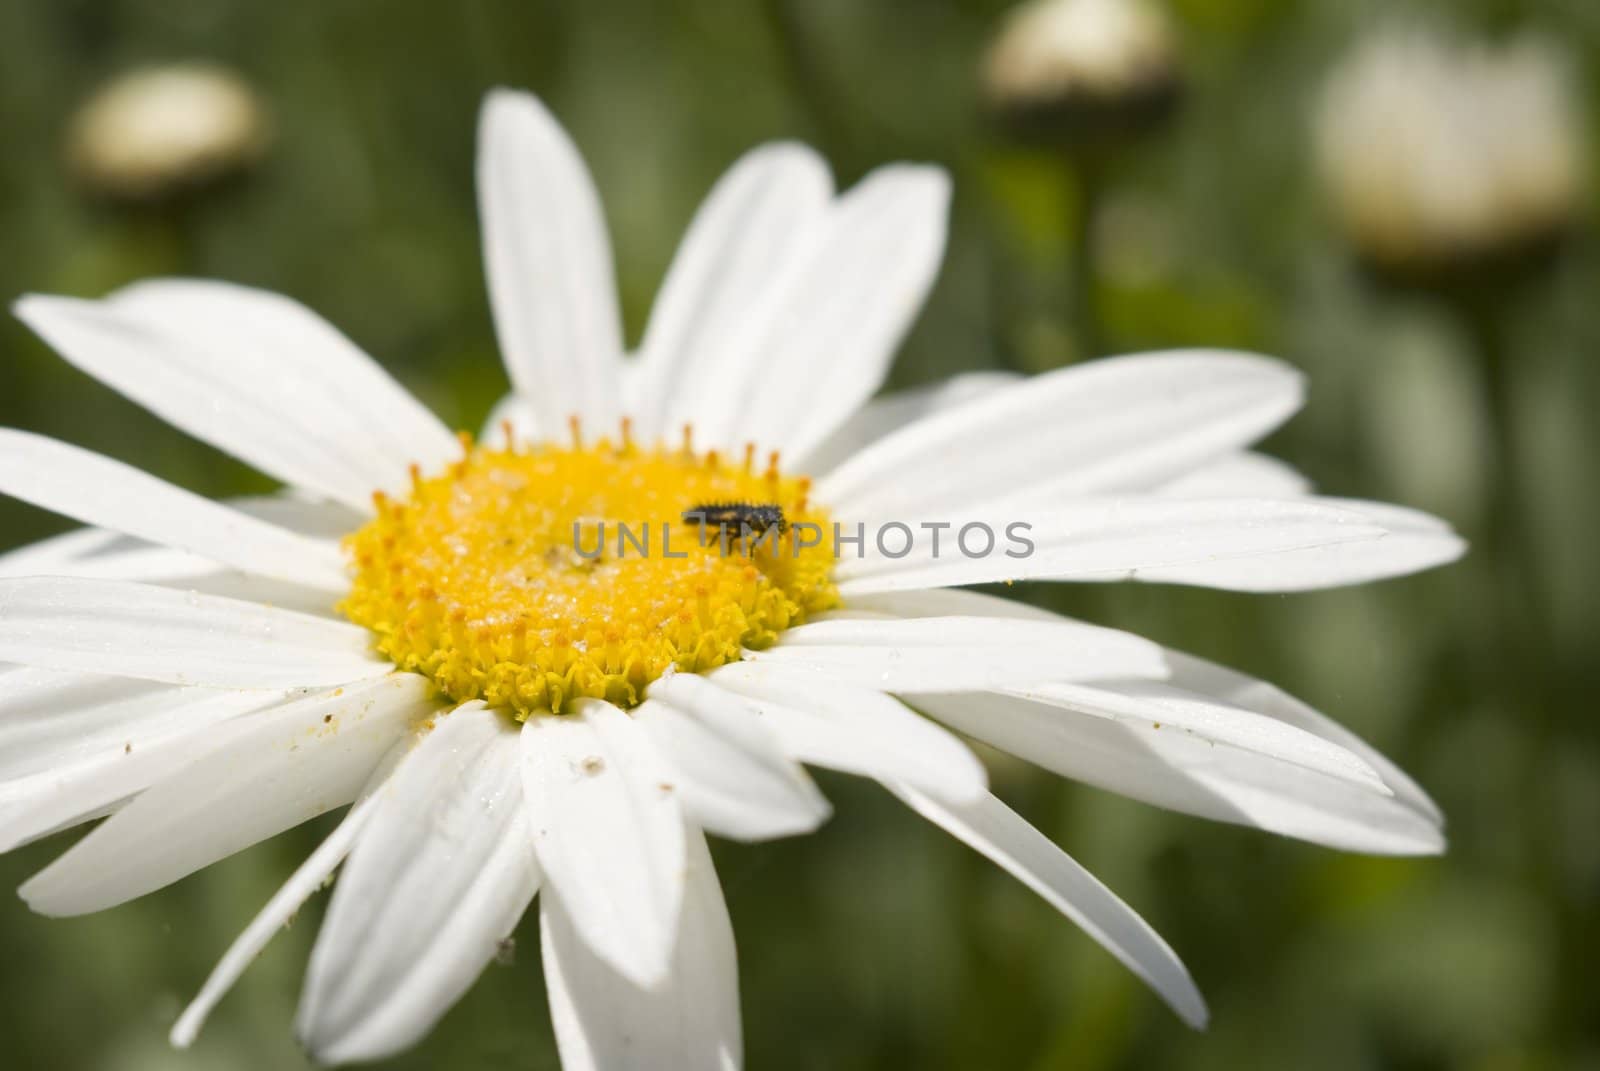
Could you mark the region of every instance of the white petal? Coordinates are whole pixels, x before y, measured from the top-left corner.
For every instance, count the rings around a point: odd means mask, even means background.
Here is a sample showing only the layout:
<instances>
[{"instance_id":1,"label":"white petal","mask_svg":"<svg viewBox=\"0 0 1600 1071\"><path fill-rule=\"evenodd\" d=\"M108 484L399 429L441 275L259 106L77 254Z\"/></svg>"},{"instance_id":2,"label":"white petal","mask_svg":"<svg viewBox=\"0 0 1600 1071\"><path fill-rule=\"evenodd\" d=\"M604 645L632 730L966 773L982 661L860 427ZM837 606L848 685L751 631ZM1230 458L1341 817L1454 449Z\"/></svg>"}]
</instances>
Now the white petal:
<instances>
[{"instance_id":1,"label":"white petal","mask_svg":"<svg viewBox=\"0 0 1600 1071\"><path fill-rule=\"evenodd\" d=\"M1143 579L1198 584L1241 591L1292 591L1363 582L1413 573L1457 560L1467 547L1445 522L1419 511L1384 503L1321 496L1316 501L1362 515L1388 533L1383 539L1291 553L1267 562L1227 561L1154 570ZM1161 487L1158 494L1191 497L1306 497L1310 492L1309 482L1289 465L1263 455L1246 453L1222 460Z\"/></svg>"},{"instance_id":2,"label":"white petal","mask_svg":"<svg viewBox=\"0 0 1600 1071\"><path fill-rule=\"evenodd\" d=\"M95 817L187 765L212 737L218 724L281 701L281 693L239 692L176 688L123 679L55 675L56 687L29 687L31 680L7 681L0 722L0 774L0 851L7 851L23 843Z\"/></svg>"},{"instance_id":3,"label":"white petal","mask_svg":"<svg viewBox=\"0 0 1600 1071\"><path fill-rule=\"evenodd\" d=\"M375 796L376 809L343 868L311 959L296 1029L315 1061L325 1064L381 1059L401 1051L423 1037L473 983L514 928L539 886L522 794L517 733L505 716L471 703L439 718Z\"/></svg>"},{"instance_id":4,"label":"white petal","mask_svg":"<svg viewBox=\"0 0 1600 1071\"><path fill-rule=\"evenodd\" d=\"M634 713L676 775L674 781L686 814L696 825L719 836L754 841L811 832L832 813L827 802L802 769L787 757L776 737L745 698L726 691L694 674L677 674L652 683L647 701Z\"/></svg>"},{"instance_id":5,"label":"white petal","mask_svg":"<svg viewBox=\"0 0 1600 1071\"><path fill-rule=\"evenodd\" d=\"M238 719L215 730L216 743L171 777L154 785L21 887L20 893L33 909L47 915L77 915L104 909L151 892L264 839L354 799L382 757L432 707L426 681L414 675L398 674L386 679L359 684Z\"/></svg>"},{"instance_id":6,"label":"white petal","mask_svg":"<svg viewBox=\"0 0 1600 1071\"><path fill-rule=\"evenodd\" d=\"M771 649L746 654L747 661L808 667L860 687L898 693L983 690L1041 681L1076 681L1131 677L1165 677L1166 670L1159 646L1134 635L1063 620L1035 621L951 616L909 620L844 618L820 621L786 630Z\"/></svg>"},{"instance_id":7,"label":"white petal","mask_svg":"<svg viewBox=\"0 0 1600 1071\"><path fill-rule=\"evenodd\" d=\"M0 577L55 575L74 575L69 571L64 572L63 568L80 559L87 558L119 543L127 544L132 543L119 533L83 527L0 553Z\"/></svg>"},{"instance_id":8,"label":"white petal","mask_svg":"<svg viewBox=\"0 0 1600 1071\"><path fill-rule=\"evenodd\" d=\"M189 551L252 573L336 591L349 586L337 546L306 538L181 489L114 460L45 437L11 429L0 429L0 492L88 524L114 529L136 538Z\"/></svg>"},{"instance_id":9,"label":"white petal","mask_svg":"<svg viewBox=\"0 0 1600 1071\"><path fill-rule=\"evenodd\" d=\"M251 516L311 538L337 542L363 524L366 519L362 514L338 503L323 501L290 492L275 494L234 497L224 500L227 505Z\"/></svg>"},{"instance_id":10,"label":"white petal","mask_svg":"<svg viewBox=\"0 0 1600 1071\"><path fill-rule=\"evenodd\" d=\"M1419 785L1396 765L1350 730L1273 685L1226 668L1179 652L1167 651L1166 655L1172 670L1170 684L1200 696L1210 696L1237 707L1270 717L1319 736L1353 753L1379 774L1396 798L1435 825L1443 825L1443 814L1435 803Z\"/></svg>"},{"instance_id":11,"label":"white petal","mask_svg":"<svg viewBox=\"0 0 1600 1071\"><path fill-rule=\"evenodd\" d=\"M192 1044L210 1013L275 935L287 927L306 901L328 882L369 820L376 804L370 793L386 779L390 770L408 750L407 740L394 745L370 777L361 797L354 803L336 828L286 881L227 950L198 993L182 1013L168 1036L175 1048L186 1049Z\"/></svg>"},{"instance_id":12,"label":"white petal","mask_svg":"<svg viewBox=\"0 0 1600 1071\"><path fill-rule=\"evenodd\" d=\"M1017 600L958 588L935 588L865 594L850 600L847 606L854 611L910 619L947 616L980 616L1005 619L1058 622L1075 620Z\"/></svg>"},{"instance_id":13,"label":"white petal","mask_svg":"<svg viewBox=\"0 0 1600 1071\"><path fill-rule=\"evenodd\" d=\"M686 883L677 945L667 977L658 985L645 989L618 973L592 952L560 894L547 888L541 898L541 944L551 1013L564 1071L738 1071L743 1061L734 937L724 901L703 836L692 828L687 834Z\"/></svg>"},{"instance_id":14,"label":"white petal","mask_svg":"<svg viewBox=\"0 0 1600 1071\"><path fill-rule=\"evenodd\" d=\"M888 434L928 415L958 406L1015 383L1021 378L1015 373L1004 371L984 371L957 375L931 385L883 395L867 403L821 442L802 456L789 458L787 462L806 472L829 473Z\"/></svg>"},{"instance_id":15,"label":"white petal","mask_svg":"<svg viewBox=\"0 0 1600 1071\"><path fill-rule=\"evenodd\" d=\"M194 553L157 546L101 529L83 529L18 549L12 555L0 556L0 578L53 576L92 580L132 581L252 602L324 617L335 617L336 598L330 590L271 579L226 567Z\"/></svg>"},{"instance_id":16,"label":"white petal","mask_svg":"<svg viewBox=\"0 0 1600 1071\"><path fill-rule=\"evenodd\" d=\"M450 429L377 363L322 317L294 299L268 291L211 279L148 279L115 292L108 301L147 324L223 359L228 373L238 376L242 367L262 371L271 394L308 416L337 423L353 448L365 455L361 460L387 491L404 491L409 485L408 462L415 462L431 473L460 457L460 442Z\"/></svg>"},{"instance_id":17,"label":"white petal","mask_svg":"<svg viewBox=\"0 0 1600 1071\"><path fill-rule=\"evenodd\" d=\"M86 527L38 542L0 556L0 577L59 576L87 579L131 580L245 600L322 616L334 616L334 600L328 591L239 572L193 553L159 546L103 529ZM314 541L326 542L335 554L338 540L363 523L360 515L342 505L283 495L236 498L225 501L232 509Z\"/></svg>"},{"instance_id":18,"label":"white petal","mask_svg":"<svg viewBox=\"0 0 1600 1071\"><path fill-rule=\"evenodd\" d=\"M345 621L336 611L337 599L330 591L255 576L223 567L187 552L140 545L130 550L118 550L84 558L48 571L49 575L87 580L134 581L180 591L270 606L277 609ZM19 575L40 575L36 570Z\"/></svg>"},{"instance_id":19,"label":"white petal","mask_svg":"<svg viewBox=\"0 0 1600 1071\"><path fill-rule=\"evenodd\" d=\"M50 669L127 676L187 685L269 689L319 686L381 676L393 667L369 654L370 639L366 631L349 624L242 601L134 583L44 577L0 579L0 659Z\"/></svg>"},{"instance_id":20,"label":"white petal","mask_svg":"<svg viewBox=\"0 0 1600 1071\"><path fill-rule=\"evenodd\" d=\"M104 748L115 739L120 750L126 732L138 733L163 724L182 725L184 715L173 713L228 693L196 688L187 688L125 678L60 672L15 666L0 673L0 780L10 780L69 762ZM241 693L257 705L271 699L262 693Z\"/></svg>"},{"instance_id":21,"label":"white petal","mask_svg":"<svg viewBox=\"0 0 1600 1071\"><path fill-rule=\"evenodd\" d=\"M909 425L886 438L817 483L817 500L828 502L836 517L879 518L906 515L921 519L1003 500L1020 499L1040 504L1078 496L1148 488L1178 476L1210 458L1228 454L1264 435L1298 409L1303 397L1303 378L1284 364L1254 355L1198 350L1111 358L1034 377Z\"/></svg>"},{"instance_id":22,"label":"white petal","mask_svg":"<svg viewBox=\"0 0 1600 1071\"><path fill-rule=\"evenodd\" d=\"M1167 687L1186 691L1191 699L1214 699L1229 707L1272 719L1320 737L1355 755L1370 771L1376 771L1395 798L1434 825L1442 825L1442 815L1437 806L1415 782L1379 752L1342 726L1271 684L1168 648L1162 653L1169 668ZM1014 600L956 588L889 593L854 599L851 604L865 611L911 617L961 614L1037 620L1066 620L1054 613Z\"/></svg>"},{"instance_id":23,"label":"white petal","mask_svg":"<svg viewBox=\"0 0 1600 1071\"><path fill-rule=\"evenodd\" d=\"M696 423L698 433L732 425L735 390L755 361L755 355L727 346L782 278L787 266L801 253L828 211L832 182L825 163L807 146L778 142L746 153L713 187L690 224L656 300L639 353L639 384L633 410L640 439L674 438L684 423Z\"/></svg>"},{"instance_id":24,"label":"white petal","mask_svg":"<svg viewBox=\"0 0 1600 1071\"><path fill-rule=\"evenodd\" d=\"M193 280L161 280L135 285L101 302L31 295L17 302L15 313L72 363L174 425L273 476L367 512L374 489L405 490L411 461L431 470L459 455L459 446L444 427L346 339L304 307L279 296L222 283Z\"/></svg>"},{"instance_id":25,"label":"white petal","mask_svg":"<svg viewBox=\"0 0 1600 1071\"><path fill-rule=\"evenodd\" d=\"M1308 478L1286 462L1256 452L1241 452L1209 463L1160 486L1155 493L1185 497L1206 497L1255 498L1293 497L1311 494L1312 486Z\"/></svg>"},{"instance_id":26,"label":"white petal","mask_svg":"<svg viewBox=\"0 0 1600 1071\"><path fill-rule=\"evenodd\" d=\"M534 832L535 851L548 883L559 892L585 942L614 968L640 985L651 986L664 977L672 954L684 879L684 826L679 800L670 787L671 772L659 759L644 729L619 709L597 700L578 700L571 715L528 718L522 732L524 792Z\"/></svg>"},{"instance_id":27,"label":"white petal","mask_svg":"<svg viewBox=\"0 0 1600 1071\"><path fill-rule=\"evenodd\" d=\"M348 621L335 609L339 601L324 590L288 584L242 573L232 569L212 569L206 571L169 576L158 573L147 573L142 579L157 586L249 603L263 604L276 609L325 618L343 623ZM142 572L157 563L147 558L143 563L129 557L122 559L122 566L135 568Z\"/></svg>"},{"instance_id":28,"label":"white petal","mask_svg":"<svg viewBox=\"0 0 1600 1071\"><path fill-rule=\"evenodd\" d=\"M988 789L983 766L962 741L890 696L836 681L831 674L769 663L740 662L721 667L708 675L717 685L752 699L757 716L770 728L787 754L800 761L878 779L902 781L940 793L943 798L976 798Z\"/></svg>"},{"instance_id":29,"label":"white petal","mask_svg":"<svg viewBox=\"0 0 1600 1071\"><path fill-rule=\"evenodd\" d=\"M999 865L1073 921L1156 992L1190 1027L1203 1028L1209 1018L1206 1005L1188 972L1173 950L1139 915L1055 844L990 794L974 802L956 803L937 799L905 786L889 785L909 806Z\"/></svg>"},{"instance_id":30,"label":"white petal","mask_svg":"<svg viewBox=\"0 0 1600 1071\"><path fill-rule=\"evenodd\" d=\"M849 598L869 593L1025 579L1094 580L1144 579L1159 569L1168 580L1176 569L1190 569L1193 583L1206 583L1206 569L1222 570L1237 559L1240 572L1255 562L1263 573L1283 578L1321 575L1339 544L1384 538L1387 533L1364 515L1303 500L1150 498L1084 499L1057 513L1023 510L955 520L955 531L974 523L986 523L995 536L987 554L970 556L950 547L948 533L937 557L927 532L909 542L909 552L897 559L883 554L869 533L864 557L843 556L835 570L840 594ZM887 545L896 553L909 541L894 531ZM979 532L971 543L980 550L988 545Z\"/></svg>"},{"instance_id":31,"label":"white petal","mask_svg":"<svg viewBox=\"0 0 1600 1071\"><path fill-rule=\"evenodd\" d=\"M0 557L0 578L54 576L84 579L172 583L181 580L201 580L227 572L235 576L244 575L191 552L153 545L117 534L96 529L84 529L21 548L12 556ZM77 535L107 535L106 540L68 539ZM316 594L324 603L329 601L328 592L322 591ZM277 581L267 581L280 587L288 587Z\"/></svg>"},{"instance_id":32,"label":"white petal","mask_svg":"<svg viewBox=\"0 0 1600 1071\"><path fill-rule=\"evenodd\" d=\"M567 134L539 101L531 95L502 89L489 92L480 115L477 178L485 263L494 320L507 369L515 389L529 400L544 434L564 434L570 417L577 416L592 434L609 434L616 428L622 343L610 246L598 194L580 156Z\"/></svg>"},{"instance_id":33,"label":"white petal","mask_svg":"<svg viewBox=\"0 0 1600 1071\"><path fill-rule=\"evenodd\" d=\"M1365 518L1367 523L1386 532L1382 538L1292 551L1262 559L1221 559L1145 570L1139 580L1190 584L1248 592L1290 592L1354 584L1412 574L1457 560L1466 552L1466 543L1443 522L1419 511L1383 503L1320 497L1305 500L1325 504Z\"/></svg>"},{"instance_id":34,"label":"white petal","mask_svg":"<svg viewBox=\"0 0 1600 1071\"><path fill-rule=\"evenodd\" d=\"M822 441L881 387L894 353L920 309L938 271L946 235L950 180L943 170L929 166L893 165L878 169L838 200L807 250L798 256L766 307L752 312L746 328L723 343L743 355L742 375L731 386L733 423L708 430L710 444L735 449L750 441L762 448L803 454Z\"/></svg>"},{"instance_id":35,"label":"white petal","mask_svg":"<svg viewBox=\"0 0 1600 1071\"><path fill-rule=\"evenodd\" d=\"M0 554L0 576L98 576L108 579L170 579L182 575L200 576L221 571L215 563L197 555L158 546L101 528L80 528ZM224 503L233 510L315 541L335 543L364 523L361 515L342 505L282 495L230 498Z\"/></svg>"},{"instance_id":36,"label":"white petal","mask_svg":"<svg viewBox=\"0 0 1600 1071\"><path fill-rule=\"evenodd\" d=\"M996 689L1007 694L1086 715L1128 722L1139 728L1182 733L1218 746L1239 748L1273 760L1343 780L1387 796L1391 793L1380 776L1362 758L1325 738L1279 721L1161 681L1101 681L1090 684L1048 683Z\"/></svg>"},{"instance_id":37,"label":"white petal","mask_svg":"<svg viewBox=\"0 0 1600 1071\"><path fill-rule=\"evenodd\" d=\"M1248 825L1338 848L1377 854L1432 854L1443 850L1443 839L1435 823L1393 795L1235 747L1222 747L1184 732L1099 717L1077 715L1061 708L1002 695L955 694L916 697L918 708L990 744L1067 777L1163 807L1218 820Z\"/></svg>"}]
</instances>

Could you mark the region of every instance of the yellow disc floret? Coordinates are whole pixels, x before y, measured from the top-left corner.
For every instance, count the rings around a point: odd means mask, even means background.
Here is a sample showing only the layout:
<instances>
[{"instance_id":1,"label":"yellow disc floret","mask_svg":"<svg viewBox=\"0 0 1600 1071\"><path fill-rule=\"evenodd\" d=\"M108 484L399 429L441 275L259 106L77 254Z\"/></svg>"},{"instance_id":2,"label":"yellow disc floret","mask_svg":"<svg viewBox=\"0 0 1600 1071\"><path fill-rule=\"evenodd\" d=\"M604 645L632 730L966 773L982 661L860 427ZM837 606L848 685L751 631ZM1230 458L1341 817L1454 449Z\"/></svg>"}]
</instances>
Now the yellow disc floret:
<instances>
[{"instance_id":1,"label":"yellow disc floret","mask_svg":"<svg viewBox=\"0 0 1600 1071\"><path fill-rule=\"evenodd\" d=\"M828 530L826 515L807 503L807 480L781 476L775 461L757 469L749 449L739 463L684 448L639 448L625 430L620 443L499 449L469 446L462 460L440 475L416 478L405 502L376 495L377 516L345 541L356 575L341 612L374 633L378 647L399 667L426 675L454 701L482 699L524 718L532 713L562 712L575 697L602 698L626 707L639 703L646 686L669 669L704 671L740 658L741 649L766 647L783 630L836 603L828 541L796 538L809 524ZM778 507L785 523L762 532L732 531L684 520L683 513L711 503L751 503Z\"/></svg>"}]
</instances>

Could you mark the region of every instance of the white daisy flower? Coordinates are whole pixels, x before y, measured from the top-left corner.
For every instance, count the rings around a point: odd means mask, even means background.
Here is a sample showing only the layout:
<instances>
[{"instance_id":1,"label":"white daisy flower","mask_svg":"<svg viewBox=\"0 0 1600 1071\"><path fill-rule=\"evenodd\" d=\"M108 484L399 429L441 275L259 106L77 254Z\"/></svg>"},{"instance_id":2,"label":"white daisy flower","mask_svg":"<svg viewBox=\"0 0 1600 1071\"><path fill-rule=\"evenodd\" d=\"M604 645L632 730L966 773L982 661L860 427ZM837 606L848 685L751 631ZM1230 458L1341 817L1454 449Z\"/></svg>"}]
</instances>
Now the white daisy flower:
<instances>
[{"instance_id":1,"label":"white daisy flower","mask_svg":"<svg viewBox=\"0 0 1600 1071\"><path fill-rule=\"evenodd\" d=\"M1547 245L1565 235L1583 213L1587 196L1586 128L1568 57L1548 39L1524 35L1497 47L1463 41L1408 23L1386 25L1358 45L1334 70L1322 94L1314 124L1318 169L1339 221L1355 245L1374 262L1393 268L1421 270L1459 269L1463 260L1502 257Z\"/></svg>"},{"instance_id":2,"label":"white daisy flower","mask_svg":"<svg viewBox=\"0 0 1600 1071\"><path fill-rule=\"evenodd\" d=\"M1084 97L1106 101L1118 98L1170 91L1178 69L1177 35L1165 10L1145 0L1030 0L1007 13L1005 22L985 58L985 87L991 97L1003 104L1025 105Z\"/></svg>"},{"instance_id":3,"label":"white daisy flower","mask_svg":"<svg viewBox=\"0 0 1600 1071\"><path fill-rule=\"evenodd\" d=\"M452 434L336 330L290 299L217 282L145 281L98 301L28 296L16 312L71 362L189 433L285 482L283 497L213 503L103 457L20 430L0 432L0 490L93 526L0 559L0 848L110 815L20 891L33 909L56 916L94 912L148 893L311 817L349 804L344 818L230 948L171 1034L182 1047L265 943L339 870L310 964L296 1029L321 1062L376 1059L414 1044L469 987L537 895L551 1011L565 1068L735 1068L742 1061L734 943L704 833L750 841L811 831L830 813L805 764L868 776L1023 881L1091 934L1194 1026L1207 1018L1201 996L1175 954L1130 908L988 792L983 767L947 725L1072 777L1167 807L1362 852L1439 852L1441 816L1420 789L1369 747L1275 688L1121 633L952 587L995 580L1133 578L1246 590L1299 590L1405 573L1455 558L1462 546L1441 522L1397 507L1310 497L1296 473L1247 449L1301 404L1300 376L1260 356L1200 351L1128 356L1024 380L988 375L870 402L936 273L944 241L948 179L935 167L890 165L837 196L821 159L801 145L767 145L737 162L696 215L662 290L639 353L624 355L607 236L593 183L564 131L531 96L496 91L481 116L480 187L490 292L514 393L481 446ZM1032 555L942 553L920 538L904 556L799 548L801 524L1008 520L1031 517ZM727 554L689 539L680 511L722 500L782 510L776 544ZM681 556L576 553L573 536L605 520L671 520Z\"/></svg>"},{"instance_id":4,"label":"white daisy flower","mask_svg":"<svg viewBox=\"0 0 1600 1071\"><path fill-rule=\"evenodd\" d=\"M211 63L185 62L141 68L120 76L98 89L72 118L66 153L75 179L86 190L111 200L133 202L163 201L191 193L251 168L265 155L271 140L271 123L266 108L252 87L237 72Z\"/></svg>"}]
</instances>

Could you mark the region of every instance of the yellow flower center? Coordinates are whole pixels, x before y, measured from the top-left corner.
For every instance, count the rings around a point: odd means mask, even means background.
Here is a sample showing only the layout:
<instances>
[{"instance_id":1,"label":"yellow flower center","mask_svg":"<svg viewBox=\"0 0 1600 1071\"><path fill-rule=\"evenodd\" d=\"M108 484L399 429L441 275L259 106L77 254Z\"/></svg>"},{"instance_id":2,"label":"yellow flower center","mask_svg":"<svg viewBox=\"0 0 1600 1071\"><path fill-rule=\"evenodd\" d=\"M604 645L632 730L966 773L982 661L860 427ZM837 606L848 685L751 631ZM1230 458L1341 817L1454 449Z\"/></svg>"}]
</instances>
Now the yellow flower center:
<instances>
[{"instance_id":1,"label":"yellow flower center","mask_svg":"<svg viewBox=\"0 0 1600 1071\"><path fill-rule=\"evenodd\" d=\"M804 539L807 524L829 532L826 514L807 502L808 480L781 476L774 457L763 471L747 449L742 463L692 451L686 432L682 449L636 447L624 428L621 443L498 449L470 446L461 462L427 479L415 472L411 492L403 502L376 495L377 516L344 541L356 568L352 589L339 608L350 620L373 631L377 645L398 667L426 675L454 701L482 699L522 717L563 710L576 697L602 698L627 708L641 701L646 686L672 667L697 673L739 659L742 649L768 646L781 631L836 603L828 539ZM749 529L713 516L701 525L682 517L699 506L730 503L778 507L783 524L765 524L778 514L763 510Z\"/></svg>"}]
</instances>

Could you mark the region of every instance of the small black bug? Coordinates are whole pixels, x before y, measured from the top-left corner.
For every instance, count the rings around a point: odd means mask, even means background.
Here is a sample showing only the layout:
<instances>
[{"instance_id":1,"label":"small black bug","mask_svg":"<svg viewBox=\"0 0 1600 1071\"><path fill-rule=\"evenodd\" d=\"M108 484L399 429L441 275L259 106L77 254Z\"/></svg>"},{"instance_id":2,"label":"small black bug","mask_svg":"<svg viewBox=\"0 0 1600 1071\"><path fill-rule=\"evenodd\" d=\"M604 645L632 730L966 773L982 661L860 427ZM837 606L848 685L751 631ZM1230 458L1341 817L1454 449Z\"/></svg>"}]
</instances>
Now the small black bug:
<instances>
[{"instance_id":1,"label":"small black bug","mask_svg":"<svg viewBox=\"0 0 1600 1071\"><path fill-rule=\"evenodd\" d=\"M787 522L780 505L734 502L698 504L682 514L683 521L707 528L715 528L725 534L738 535L746 530L758 537L775 527L781 535L787 528Z\"/></svg>"}]
</instances>

